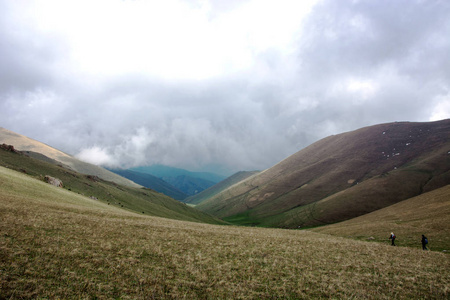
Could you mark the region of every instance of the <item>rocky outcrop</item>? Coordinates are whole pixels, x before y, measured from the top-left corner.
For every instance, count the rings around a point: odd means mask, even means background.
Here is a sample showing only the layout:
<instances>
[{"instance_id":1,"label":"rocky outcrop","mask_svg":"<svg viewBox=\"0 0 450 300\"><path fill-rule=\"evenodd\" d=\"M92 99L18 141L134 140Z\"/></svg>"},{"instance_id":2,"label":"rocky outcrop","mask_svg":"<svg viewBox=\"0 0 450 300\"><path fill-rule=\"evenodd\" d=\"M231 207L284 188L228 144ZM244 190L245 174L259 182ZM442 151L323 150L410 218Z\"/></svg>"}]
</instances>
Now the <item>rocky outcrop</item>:
<instances>
[{"instance_id":1,"label":"rocky outcrop","mask_svg":"<svg viewBox=\"0 0 450 300\"><path fill-rule=\"evenodd\" d=\"M63 187L63 182L61 180L48 175L45 175L44 180L46 182L57 187Z\"/></svg>"},{"instance_id":2,"label":"rocky outcrop","mask_svg":"<svg viewBox=\"0 0 450 300\"><path fill-rule=\"evenodd\" d=\"M0 148L5 150L8 151L15 153L19 153L20 152L16 150L13 145L8 145L4 143L0 145Z\"/></svg>"}]
</instances>

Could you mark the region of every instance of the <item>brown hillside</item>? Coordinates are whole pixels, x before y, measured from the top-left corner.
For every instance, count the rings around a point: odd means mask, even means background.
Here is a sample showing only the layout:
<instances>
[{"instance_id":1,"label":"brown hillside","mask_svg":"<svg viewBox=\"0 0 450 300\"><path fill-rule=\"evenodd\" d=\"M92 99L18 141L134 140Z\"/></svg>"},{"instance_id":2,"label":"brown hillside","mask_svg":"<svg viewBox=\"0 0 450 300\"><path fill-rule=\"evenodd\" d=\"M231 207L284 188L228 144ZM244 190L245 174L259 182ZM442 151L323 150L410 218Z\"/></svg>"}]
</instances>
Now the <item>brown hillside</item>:
<instances>
[{"instance_id":1,"label":"brown hillside","mask_svg":"<svg viewBox=\"0 0 450 300\"><path fill-rule=\"evenodd\" d=\"M325 138L296 153L273 167L230 188L198 205L198 208L232 222L264 226L278 226L285 227L312 226L336 222L352 218L384 207L445 185L450 183L450 119L437 122L420 123L398 122L373 126Z\"/></svg>"}]
</instances>

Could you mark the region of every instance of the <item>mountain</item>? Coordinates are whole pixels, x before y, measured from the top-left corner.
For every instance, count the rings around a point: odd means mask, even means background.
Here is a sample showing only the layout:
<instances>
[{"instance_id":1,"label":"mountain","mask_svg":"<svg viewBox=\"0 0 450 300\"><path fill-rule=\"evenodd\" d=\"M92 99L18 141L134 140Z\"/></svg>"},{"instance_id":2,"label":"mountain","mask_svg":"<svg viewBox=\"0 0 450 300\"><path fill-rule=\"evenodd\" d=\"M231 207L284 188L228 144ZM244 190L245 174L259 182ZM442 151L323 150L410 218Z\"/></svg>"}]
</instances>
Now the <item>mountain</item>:
<instances>
[{"instance_id":1,"label":"mountain","mask_svg":"<svg viewBox=\"0 0 450 300\"><path fill-rule=\"evenodd\" d=\"M184 175L173 177L162 177L163 180L176 187L188 195L194 195L214 185L216 182L209 181L201 178Z\"/></svg>"},{"instance_id":2,"label":"mountain","mask_svg":"<svg viewBox=\"0 0 450 300\"><path fill-rule=\"evenodd\" d=\"M249 177L259 173L259 171L242 171L236 173L220 182L209 188L195 195L190 197L185 200L186 203L194 204L198 204L207 199L212 197L235 184L244 180Z\"/></svg>"},{"instance_id":3,"label":"mountain","mask_svg":"<svg viewBox=\"0 0 450 300\"><path fill-rule=\"evenodd\" d=\"M217 224L225 223L205 213L201 212L167 196L146 188L138 188L119 185L113 182L106 181L96 176L83 174L77 172L60 165L52 163L52 159L38 159L28 156L26 152L22 152L15 150L12 146L0 145L0 168L7 168L28 175L29 179L13 183L16 185L34 185L33 181L44 181L45 177L50 176L61 180L65 191L77 196L81 195L118 208L146 215L181 220ZM33 191L37 195L48 193L48 189L44 188ZM2 188L8 185L5 180L0 185L0 193L3 193ZM8 176L11 178L16 176Z\"/></svg>"},{"instance_id":4,"label":"mountain","mask_svg":"<svg viewBox=\"0 0 450 300\"><path fill-rule=\"evenodd\" d=\"M131 168L129 170L155 176L167 182L189 196L194 195L210 187L224 179L225 177L217 174L205 172L193 172L182 169L159 165L154 165L150 166L143 166Z\"/></svg>"},{"instance_id":5,"label":"mountain","mask_svg":"<svg viewBox=\"0 0 450 300\"><path fill-rule=\"evenodd\" d=\"M184 200L189 195L187 195L175 187L171 185L163 180L157 177L150 174L127 170L111 169L109 170L117 174L143 186L164 194L177 200Z\"/></svg>"},{"instance_id":6,"label":"mountain","mask_svg":"<svg viewBox=\"0 0 450 300\"><path fill-rule=\"evenodd\" d=\"M276 165L229 188L199 204L196 208L236 224L293 228L322 225L347 220L368 213L446 185L450 183L450 119L441 121L421 123L407 122L397 122L366 127L361 129L324 138L289 157Z\"/></svg>"},{"instance_id":7,"label":"mountain","mask_svg":"<svg viewBox=\"0 0 450 300\"><path fill-rule=\"evenodd\" d=\"M129 180L103 168L98 166L83 162L61 151L35 140L0 127L0 144L13 145L15 149L22 151L28 151L37 158L39 158L39 154L45 156L47 160L51 159L60 163L80 173L97 176L105 180L115 182L115 183L132 187L139 187L141 186Z\"/></svg>"}]
</instances>

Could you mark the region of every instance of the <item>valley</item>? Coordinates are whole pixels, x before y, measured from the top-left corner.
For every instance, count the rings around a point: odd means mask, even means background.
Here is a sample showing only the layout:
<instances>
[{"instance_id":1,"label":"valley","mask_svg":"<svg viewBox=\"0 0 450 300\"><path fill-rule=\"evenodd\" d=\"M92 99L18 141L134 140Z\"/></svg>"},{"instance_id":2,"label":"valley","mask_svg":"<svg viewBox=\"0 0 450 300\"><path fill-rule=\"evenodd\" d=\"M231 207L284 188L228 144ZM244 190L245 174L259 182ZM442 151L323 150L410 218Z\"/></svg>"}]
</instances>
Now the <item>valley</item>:
<instances>
[{"instance_id":1,"label":"valley","mask_svg":"<svg viewBox=\"0 0 450 300\"><path fill-rule=\"evenodd\" d=\"M450 299L450 0L376 0L229 1L225 0L109 1L0 1L0 300L49 299L104 300L279 300L339 299L390 300Z\"/></svg>"},{"instance_id":2,"label":"valley","mask_svg":"<svg viewBox=\"0 0 450 300\"><path fill-rule=\"evenodd\" d=\"M448 256L442 253L425 251L416 248L392 247L387 244L359 241L302 230L289 230L210 225L148 216L127 211L47 184L15 171L0 167L1 206L0 215L0 294L4 299L45 298L156 299L192 299L331 298L395 299L447 298L450 266Z\"/></svg>"},{"instance_id":3,"label":"valley","mask_svg":"<svg viewBox=\"0 0 450 300\"><path fill-rule=\"evenodd\" d=\"M96 176L77 172L73 167L79 165L73 158L65 160L72 162L72 167L42 153L34 152L39 143L24 151L18 151L13 146L3 145L0 150L0 299L49 298L191 299L334 298L394 299L448 299L450 233L448 229L450 207L448 119L437 127L427 127L438 132L420 142L402 143L406 147L392 157L380 151L386 144L373 139L363 130L330 137L318 142L264 171L240 172L187 199L188 205L138 184L122 185ZM421 251L420 234L425 234L430 240L429 251ZM43 181L47 175L60 179L62 187L56 187ZM387 236L392 230L397 234L396 247L391 247ZM397 146L395 131L385 129L381 134L384 139L388 133ZM404 124L384 124L385 128L401 128ZM351 140L358 141L358 148L345 148L352 144ZM367 129L379 133L380 126ZM375 152L378 156L374 162L370 160Z\"/></svg>"}]
</instances>

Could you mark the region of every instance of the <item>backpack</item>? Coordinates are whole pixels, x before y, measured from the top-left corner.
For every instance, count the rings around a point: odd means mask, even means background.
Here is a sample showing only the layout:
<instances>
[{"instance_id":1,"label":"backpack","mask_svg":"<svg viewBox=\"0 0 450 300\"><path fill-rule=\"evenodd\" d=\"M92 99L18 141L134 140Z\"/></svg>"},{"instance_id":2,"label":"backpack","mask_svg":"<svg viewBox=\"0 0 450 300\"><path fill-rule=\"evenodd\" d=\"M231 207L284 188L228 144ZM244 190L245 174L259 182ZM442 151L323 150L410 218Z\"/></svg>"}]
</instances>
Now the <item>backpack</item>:
<instances>
[{"instance_id":1,"label":"backpack","mask_svg":"<svg viewBox=\"0 0 450 300\"><path fill-rule=\"evenodd\" d=\"M424 240L425 245L426 244L428 244L428 239L426 237Z\"/></svg>"}]
</instances>

